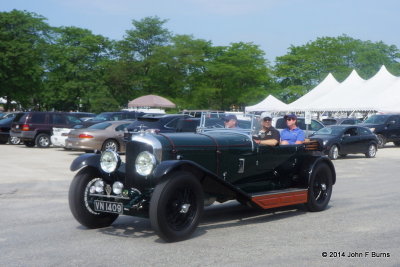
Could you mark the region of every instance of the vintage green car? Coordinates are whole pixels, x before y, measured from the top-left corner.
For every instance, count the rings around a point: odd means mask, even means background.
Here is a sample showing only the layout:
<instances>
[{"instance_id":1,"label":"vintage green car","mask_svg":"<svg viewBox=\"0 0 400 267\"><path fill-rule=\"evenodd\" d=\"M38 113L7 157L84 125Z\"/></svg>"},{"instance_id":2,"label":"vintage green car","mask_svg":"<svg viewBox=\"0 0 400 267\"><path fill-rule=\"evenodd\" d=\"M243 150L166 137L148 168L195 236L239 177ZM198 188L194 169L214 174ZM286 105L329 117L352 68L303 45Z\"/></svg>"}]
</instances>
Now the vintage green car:
<instances>
[{"instance_id":1,"label":"vintage green car","mask_svg":"<svg viewBox=\"0 0 400 267\"><path fill-rule=\"evenodd\" d=\"M142 131L132 136L131 141L127 142L125 163L121 161L120 155L112 151L106 151L100 154L84 154L73 161L70 169L74 171L79 170L71 183L69 193L69 203L72 214L78 222L89 228L107 227L113 223L119 215L126 215L148 217L153 228L160 237L169 242L186 239L196 230L203 211L204 206L211 205L214 201L221 202L236 200L245 205L265 209L304 203L309 211L321 211L325 209L331 197L332 187L336 180L335 168L331 162L320 150L319 143L315 141L300 145L260 146L254 142L253 137L259 124L255 118L250 118L239 123L240 128L232 129L224 129L222 119L216 119L206 113L201 119L200 126L197 133L159 133Z\"/></svg>"}]
</instances>

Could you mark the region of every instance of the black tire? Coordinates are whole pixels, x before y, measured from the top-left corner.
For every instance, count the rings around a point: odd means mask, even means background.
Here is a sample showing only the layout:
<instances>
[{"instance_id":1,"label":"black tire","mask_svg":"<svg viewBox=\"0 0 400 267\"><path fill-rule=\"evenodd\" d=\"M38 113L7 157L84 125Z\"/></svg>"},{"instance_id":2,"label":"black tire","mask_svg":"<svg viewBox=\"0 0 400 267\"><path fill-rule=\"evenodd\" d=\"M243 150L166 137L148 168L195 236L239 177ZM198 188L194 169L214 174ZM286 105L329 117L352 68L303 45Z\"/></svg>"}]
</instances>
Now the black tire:
<instances>
[{"instance_id":1,"label":"black tire","mask_svg":"<svg viewBox=\"0 0 400 267\"><path fill-rule=\"evenodd\" d=\"M385 136L384 136L380 134L377 135L378 141L378 148L383 148L385 145L387 141L386 140Z\"/></svg>"},{"instance_id":2,"label":"black tire","mask_svg":"<svg viewBox=\"0 0 400 267\"><path fill-rule=\"evenodd\" d=\"M99 178L98 172L94 169L90 167L86 167L77 173L77 174L72 181L69 190L69 206L72 213L74 217L79 223L88 228L92 229L106 227L110 225L118 218L119 214L103 213L98 213L92 210L90 206L91 205L88 200L88 194L90 186Z\"/></svg>"},{"instance_id":3,"label":"black tire","mask_svg":"<svg viewBox=\"0 0 400 267\"><path fill-rule=\"evenodd\" d=\"M43 133L36 135L35 142L36 146L40 148L48 148L51 144L51 140L49 135L44 133Z\"/></svg>"},{"instance_id":4,"label":"black tire","mask_svg":"<svg viewBox=\"0 0 400 267\"><path fill-rule=\"evenodd\" d=\"M337 145L332 145L329 151L328 156L330 159L335 160L338 158L339 153L339 149Z\"/></svg>"},{"instance_id":5,"label":"black tire","mask_svg":"<svg viewBox=\"0 0 400 267\"><path fill-rule=\"evenodd\" d=\"M347 157L347 154L339 154L339 156L343 158Z\"/></svg>"},{"instance_id":6,"label":"black tire","mask_svg":"<svg viewBox=\"0 0 400 267\"><path fill-rule=\"evenodd\" d=\"M369 158L374 158L376 155L377 150L376 145L372 144L371 143L368 147L368 149L366 153L365 154L366 157Z\"/></svg>"},{"instance_id":7,"label":"black tire","mask_svg":"<svg viewBox=\"0 0 400 267\"><path fill-rule=\"evenodd\" d=\"M309 211L315 212L324 210L327 206L330 200L332 192L332 172L329 166L325 163L320 163L314 168L309 184L308 201L306 205Z\"/></svg>"},{"instance_id":8,"label":"black tire","mask_svg":"<svg viewBox=\"0 0 400 267\"><path fill-rule=\"evenodd\" d=\"M178 171L169 176L167 180L157 185L151 197L149 215L152 227L161 238L168 242L180 241L186 239L194 232L197 227L204 208L204 199L202 187L199 181L190 173L182 171Z\"/></svg>"},{"instance_id":9,"label":"black tire","mask_svg":"<svg viewBox=\"0 0 400 267\"><path fill-rule=\"evenodd\" d=\"M17 145L21 143L21 142L20 138L16 137L11 137L10 135L8 142L10 143L8 144Z\"/></svg>"},{"instance_id":10,"label":"black tire","mask_svg":"<svg viewBox=\"0 0 400 267\"><path fill-rule=\"evenodd\" d=\"M396 141L394 142L393 142L395 146L400 146L400 141Z\"/></svg>"},{"instance_id":11,"label":"black tire","mask_svg":"<svg viewBox=\"0 0 400 267\"><path fill-rule=\"evenodd\" d=\"M119 145L117 141L112 139L109 139L105 141L102 146L102 151L109 150L113 150L111 151L118 152L119 150Z\"/></svg>"},{"instance_id":12,"label":"black tire","mask_svg":"<svg viewBox=\"0 0 400 267\"><path fill-rule=\"evenodd\" d=\"M24 145L27 147L34 147L35 146L35 142L31 141L24 141Z\"/></svg>"}]
</instances>

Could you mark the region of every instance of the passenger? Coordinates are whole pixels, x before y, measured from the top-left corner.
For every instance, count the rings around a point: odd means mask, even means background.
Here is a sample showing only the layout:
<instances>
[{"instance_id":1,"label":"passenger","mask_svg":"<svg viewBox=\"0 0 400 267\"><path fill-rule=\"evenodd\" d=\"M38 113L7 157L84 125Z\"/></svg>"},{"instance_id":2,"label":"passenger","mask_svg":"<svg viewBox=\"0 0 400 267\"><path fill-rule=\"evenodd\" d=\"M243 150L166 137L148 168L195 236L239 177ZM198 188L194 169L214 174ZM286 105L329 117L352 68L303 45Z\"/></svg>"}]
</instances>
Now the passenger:
<instances>
[{"instance_id":1,"label":"passenger","mask_svg":"<svg viewBox=\"0 0 400 267\"><path fill-rule=\"evenodd\" d=\"M254 141L256 143L261 145L276 146L279 142L280 138L280 134L278 130L275 129L272 125L272 117L270 113L264 112L261 115L260 119L261 127L262 127L257 136L255 136Z\"/></svg>"},{"instance_id":2,"label":"passenger","mask_svg":"<svg viewBox=\"0 0 400 267\"><path fill-rule=\"evenodd\" d=\"M294 114L289 114L284 116L284 120L286 121L287 128L283 129L281 133L281 145L296 144L303 144L305 140L305 136L304 131L297 127L297 116Z\"/></svg>"},{"instance_id":3,"label":"passenger","mask_svg":"<svg viewBox=\"0 0 400 267\"><path fill-rule=\"evenodd\" d=\"M238 128L237 124L237 122L238 124L236 115L230 114L226 116L225 116L224 120L225 128L229 128L233 129L234 128Z\"/></svg>"}]
</instances>

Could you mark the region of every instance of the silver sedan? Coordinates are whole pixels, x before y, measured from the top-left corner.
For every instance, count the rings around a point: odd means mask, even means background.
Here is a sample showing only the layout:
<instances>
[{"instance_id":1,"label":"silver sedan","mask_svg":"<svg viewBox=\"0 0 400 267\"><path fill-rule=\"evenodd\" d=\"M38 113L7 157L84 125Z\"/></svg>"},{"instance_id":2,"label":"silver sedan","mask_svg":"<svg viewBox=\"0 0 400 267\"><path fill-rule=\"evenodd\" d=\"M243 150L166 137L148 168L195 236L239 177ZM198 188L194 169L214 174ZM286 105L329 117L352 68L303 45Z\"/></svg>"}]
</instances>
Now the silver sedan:
<instances>
[{"instance_id":1,"label":"silver sedan","mask_svg":"<svg viewBox=\"0 0 400 267\"><path fill-rule=\"evenodd\" d=\"M66 140L66 149L87 151L100 150L102 151L107 150L112 150L116 152L125 152L125 144L123 141L124 133L124 129L133 121L105 121L107 122L102 122L83 129L77 129L73 130L68 134L68 138Z\"/></svg>"}]
</instances>

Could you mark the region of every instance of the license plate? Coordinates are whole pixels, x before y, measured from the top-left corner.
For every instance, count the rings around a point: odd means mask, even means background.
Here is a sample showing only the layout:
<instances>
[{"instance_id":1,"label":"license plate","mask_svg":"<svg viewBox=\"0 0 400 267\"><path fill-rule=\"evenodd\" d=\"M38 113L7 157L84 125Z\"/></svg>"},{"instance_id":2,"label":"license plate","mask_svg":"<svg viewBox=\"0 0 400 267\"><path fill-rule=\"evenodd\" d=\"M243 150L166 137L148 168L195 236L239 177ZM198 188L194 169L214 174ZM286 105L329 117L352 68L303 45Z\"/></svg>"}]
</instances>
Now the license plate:
<instances>
[{"instance_id":1,"label":"license plate","mask_svg":"<svg viewBox=\"0 0 400 267\"><path fill-rule=\"evenodd\" d=\"M94 207L95 211L99 211L103 212L112 213L122 214L123 212L123 207L122 203L116 202L109 202L105 201L95 200L94 203Z\"/></svg>"}]
</instances>

